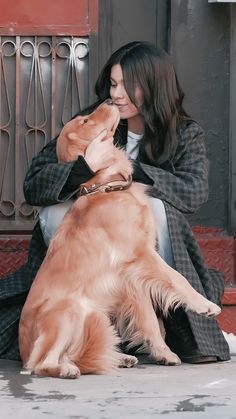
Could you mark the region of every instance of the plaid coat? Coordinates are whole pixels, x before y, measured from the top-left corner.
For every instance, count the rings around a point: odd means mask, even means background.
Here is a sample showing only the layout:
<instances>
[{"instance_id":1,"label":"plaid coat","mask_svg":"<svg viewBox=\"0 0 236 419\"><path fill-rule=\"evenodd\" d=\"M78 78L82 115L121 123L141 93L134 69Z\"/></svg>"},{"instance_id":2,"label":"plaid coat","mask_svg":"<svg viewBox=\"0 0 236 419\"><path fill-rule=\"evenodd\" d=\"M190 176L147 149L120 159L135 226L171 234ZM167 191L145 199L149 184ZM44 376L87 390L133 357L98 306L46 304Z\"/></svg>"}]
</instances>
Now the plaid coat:
<instances>
[{"instance_id":1,"label":"plaid coat","mask_svg":"<svg viewBox=\"0 0 236 419\"><path fill-rule=\"evenodd\" d=\"M194 212L208 199L208 163L206 159L204 133L196 122L192 121L182 125L179 130L179 140L177 149L173 160L159 166L149 162L147 155L141 145L138 159L141 168L154 184L148 188L150 195L162 199L165 205L174 258L177 270L184 275L196 290L218 304L223 292L223 281L218 273L209 271L205 264L186 216ZM46 253L46 249L38 222L36 224L32 236L27 263L14 273L0 280L0 358L19 359L17 332L20 314L29 289ZM69 193L63 188L71 171L73 163L58 164L55 149L56 140L52 140L33 160L24 183L24 191L27 202L33 205L45 206L65 201L75 195L76 191ZM221 360L229 360L229 348L215 319L205 318L189 311L187 314L195 340L201 353L207 355L216 355ZM124 145L126 141L126 130L120 126L116 133L116 140L120 145Z\"/></svg>"}]
</instances>

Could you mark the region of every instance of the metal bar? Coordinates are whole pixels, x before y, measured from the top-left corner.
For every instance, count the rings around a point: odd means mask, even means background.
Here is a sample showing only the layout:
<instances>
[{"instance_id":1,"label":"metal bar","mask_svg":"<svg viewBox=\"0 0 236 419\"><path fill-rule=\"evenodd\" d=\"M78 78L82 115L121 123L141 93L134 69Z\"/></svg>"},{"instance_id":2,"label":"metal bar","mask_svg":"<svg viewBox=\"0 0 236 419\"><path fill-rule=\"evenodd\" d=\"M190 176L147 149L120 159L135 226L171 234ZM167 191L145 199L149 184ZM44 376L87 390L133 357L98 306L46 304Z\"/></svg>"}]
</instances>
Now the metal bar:
<instances>
[{"instance_id":1,"label":"metal bar","mask_svg":"<svg viewBox=\"0 0 236 419\"><path fill-rule=\"evenodd\" d=\"M158 45L159 45L167 51L169 51L169 40L168 35L169 37L170 17L170 12L171 8L170 1L168 0L160 0L156 2L156 23L156 41Z\"/></svg>"},{"instance_id":2,"label":"metal bar","mask_svg":"<svg viewBox=\"0 0 236 419\"><path fill-rule=\"evenodd\" d=\"M51 139L55 137L56 135L56 105L55 107L56 99L56 53L55 46L56 48L57 39L54 35L52 38L51 51L51 58L52 56L51 63Z\"/></svg>"},{"instance_id":3,"label":"metal bar","mask_svg":"<svg viewBox=\"0 0 236 419\"><path fill-rule=\"evenodd\" d=\"M230 5L231 23L231 31L230 54L230 115L229 146L229 153L230 171L229 175L230 183L229 197L230 201L229 210L229 230L232 234L236 234L236 117L235 119L236 111L236 5Z\"/></svg>"},{"instance_id":4,"label":"metal bar","mask_svg":"<svg viewBox=\"0 0 236 419\"><path fill-rule=\"evenodd\" d=\"M15 92L16 90L15 97L15 203L16 211L15 216L17 220L19 213L19 207L21 202L22 194L18 187L19 183L19 180L22 176L20 164L20 100L21 78L21 66L20 47L21 41L19 36L16 36L16 50L15 69L16 73Z\"/></svg>"}]
</instances>

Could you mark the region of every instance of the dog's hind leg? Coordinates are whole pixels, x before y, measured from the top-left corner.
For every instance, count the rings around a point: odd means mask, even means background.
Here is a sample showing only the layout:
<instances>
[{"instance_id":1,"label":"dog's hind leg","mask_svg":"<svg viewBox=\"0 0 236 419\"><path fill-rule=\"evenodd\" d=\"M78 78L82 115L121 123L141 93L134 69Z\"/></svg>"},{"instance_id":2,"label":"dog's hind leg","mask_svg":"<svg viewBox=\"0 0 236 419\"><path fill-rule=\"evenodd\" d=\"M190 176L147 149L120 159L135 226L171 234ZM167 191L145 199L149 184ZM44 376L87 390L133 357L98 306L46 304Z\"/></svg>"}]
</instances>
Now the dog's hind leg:
<instances>
[{"instance_id":1,"label":"dog's hind leg","mask_svg":"<svg viewBox=\"0 0 236 419\"><path fill-rule=\"evenodd\" d=\"M80 375L80 370L67 355L67 351L73 339L75 324L80 322L76 315L72 316L63 312L59 308L58 310L54 309L52 313L47 313L48 319L43 321L40 333L34 344L34 346L28 361L25 366L28 369L37 375L42 376L48 376L66 378L78 378Z\"/></svg>"}]
</instances>

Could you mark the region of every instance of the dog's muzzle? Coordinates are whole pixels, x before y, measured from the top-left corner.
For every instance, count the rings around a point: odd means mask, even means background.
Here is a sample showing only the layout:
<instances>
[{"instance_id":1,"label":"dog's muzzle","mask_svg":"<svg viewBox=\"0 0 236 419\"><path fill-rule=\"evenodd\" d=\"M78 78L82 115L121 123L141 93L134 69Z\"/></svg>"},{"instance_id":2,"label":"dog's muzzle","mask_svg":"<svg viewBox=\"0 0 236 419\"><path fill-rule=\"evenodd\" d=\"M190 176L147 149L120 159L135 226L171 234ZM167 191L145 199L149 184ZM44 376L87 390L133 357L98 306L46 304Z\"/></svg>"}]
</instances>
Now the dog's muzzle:
<instances>
[{"instance_id":1,"label":"dog's muzzle","mask_svg":"<svg viewBox=\"0 0 236 419\"><path fill-rule=\"evenodd\" d=\"M111 98L109 98L105 100L105 103L109 105L113 105L113 102Z\"/></svg>"}]
</instances>

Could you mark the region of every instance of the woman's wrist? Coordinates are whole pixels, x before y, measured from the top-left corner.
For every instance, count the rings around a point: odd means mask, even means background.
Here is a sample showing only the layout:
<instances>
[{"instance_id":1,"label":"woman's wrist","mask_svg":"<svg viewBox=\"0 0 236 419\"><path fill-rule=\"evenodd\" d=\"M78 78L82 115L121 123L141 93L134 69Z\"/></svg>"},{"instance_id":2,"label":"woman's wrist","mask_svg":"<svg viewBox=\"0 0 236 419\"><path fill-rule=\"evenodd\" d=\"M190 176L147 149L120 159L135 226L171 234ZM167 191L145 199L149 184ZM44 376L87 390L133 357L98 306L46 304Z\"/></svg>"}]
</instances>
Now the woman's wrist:
<instances>
[{"instance_id":1,"label":"woman's wrist","mask_svg":"<svg viewBox=\"0 0 236 419\"><path fill-rule=\"evenodd\" d=\"M70 173L65 184L63 188L63 192L71 192L77 189L78 189L79 185L91 179L95 174L84 158L83 156L79 156L77 160L75 161Z\"/></svg>"}]
</instances>

